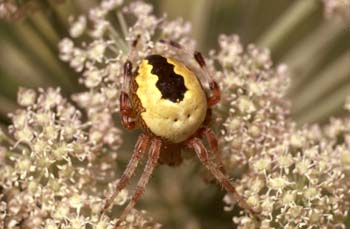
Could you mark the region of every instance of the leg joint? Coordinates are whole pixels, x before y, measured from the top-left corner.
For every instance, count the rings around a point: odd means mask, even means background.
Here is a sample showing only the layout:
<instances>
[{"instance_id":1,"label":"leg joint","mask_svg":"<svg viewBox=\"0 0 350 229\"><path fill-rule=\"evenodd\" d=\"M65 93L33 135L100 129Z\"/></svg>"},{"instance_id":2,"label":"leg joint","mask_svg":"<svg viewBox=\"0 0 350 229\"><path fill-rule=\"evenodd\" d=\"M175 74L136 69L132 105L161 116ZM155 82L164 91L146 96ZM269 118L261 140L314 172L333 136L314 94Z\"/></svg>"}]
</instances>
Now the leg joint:
<instances>
[{"instance_id":1,"label":"leg joint","mask_svg":"<svg viewBox=\"0 0 350 229\"><path fill-rule=\"evenodd\" d=\"M205 60L204 59L201 53L197 51L194 52L194 57L200 66L201 68L202 66L202 68L206 66Z\"/></svg>"},{"instance_id":2,"label":"leg joint","mask_svg":"<svg viewBox=\"0 0 350 229\"><path fill-rule=\"evenodd\" d=\"M129 60L127 60L124 65L124 74L125 72L127 76L130 76L131 75L132 65L131 61Z\"/></svg>"}]
</instances>

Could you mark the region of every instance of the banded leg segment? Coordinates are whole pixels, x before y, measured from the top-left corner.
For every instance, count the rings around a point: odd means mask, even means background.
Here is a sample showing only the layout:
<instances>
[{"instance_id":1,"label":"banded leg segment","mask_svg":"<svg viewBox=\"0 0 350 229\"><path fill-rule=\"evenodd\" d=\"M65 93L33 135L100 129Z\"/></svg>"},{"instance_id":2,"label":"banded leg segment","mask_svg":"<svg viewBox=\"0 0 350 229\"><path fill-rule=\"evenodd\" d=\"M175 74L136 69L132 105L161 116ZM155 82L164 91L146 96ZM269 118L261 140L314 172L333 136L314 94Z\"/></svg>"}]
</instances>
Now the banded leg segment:
<instances>
[{"instance_id":1,"label":"banded leg segment","mask_svg":"<svg viewBox=\"0 0 350 229\"><path fill-rule=\"evenodd\" d=\"M207 80L209 83L209 87L211 91L211 95L207 98L207 102L209 106L209 107L214 105L220 101L220 92L219 87L217 83L214 79L210 71L208 69L205 60L200 52L196 51L195 50L194 57L198 64L202 69L205 73Z\"/></svg>"},{"instance_id":2,"label":"banded leg segment","mask_svg":"<svg viewBox=\"0 0 350 229\"><path fill-rule=\"evenodd\" d=\"M134 129L136 127L136 123L133 121L131 119L133 115L133 110L130 104L130 101L128 93L129 89L130 81L131 76L132 78L132 68L133 68L132 64L130 60L132 59L135 54L134 53L135 48L138 44L139 36L133 41L130 53L127 60L124 64L122 83L121 87L120 102L120 109L122 126L127 129L130 130Z\"/></svg>"},{"instance_id":3,"label":"banded leg segment","mask_svg":"<svg viewBox=\"0 0 350 229\"><path fill-rule=\"evenodd\" d=\"M187 142L187 146L195 151L199 159L202 163L213 175L224 188L227 192L231 193L240 206L241 207L254 217L259 220L259 218L256 213L248 204L242 196L241 196L230 182L226 175L223 173L217 168L210 163L208 153L206 149L199 138L192 138Z\"/></svg>"},{"instance_id":4,"label":"banded leg segment","mask_svg":"<svg viewBox=\"0 0 350 229\"><path fill-rule=\"evenodd\" d=\"M127 92L129 85L129 80L131 76L132 69L132 65L130 61L128 60L127 60L124 65L124 71L122 84L122 88L120 96L120 104L121 122L123 127L129 130L133 130L136 126L136 122L131 120L133 114L133 110L130 103L129 97Z\"/></svg>"},{"instance_id":5,"label":"banded leg segment","mask_svg":"<svg viewBox=\"0 0 350 229\"><path fill-rule=\"evenodd\" d=\"M147 149L149 145L149 138L146 134L142 134L138 139L132 156L128 164L121 177L116 186L115 190L112 194L106 201L104 206L102 212L105 212L112 204L114 200L118 194L127 184L129 180L133 175L137 167L139 162Z\"/></svg>"},{"instance_id":6,"label":"banded leg segment","mask_svg":"<svg viewBox=\"0 0 350 229\"><path fill-rule=\"evenodd\" d=\"M204 127L199 130L199 136L206 139L209 145L211 153L214 154L214 155L216 159L216 163L217 163L219 168L222 173L226 173L222 159L219 151L218 142L215 133L209 128Z\"/></svg>"},{"instance_id":7,"label":"banded leg segment","mask_svg":"<svg viewBox=\"0 0 350 229\"><path fill-rule=\"evenodd\" d=\"M149 153L149 157L145 167L144 171L141 176L134 193L130 201L122 213L115 225L115 229L116 228L123 222L130 211L135 205L137 201L141 196L144 193L145 187L149 181L154 169L157 165L160 153L161 145L162 145L161 140L157 139L152 139L152 141Z\"/></svg>"}]
</instances>

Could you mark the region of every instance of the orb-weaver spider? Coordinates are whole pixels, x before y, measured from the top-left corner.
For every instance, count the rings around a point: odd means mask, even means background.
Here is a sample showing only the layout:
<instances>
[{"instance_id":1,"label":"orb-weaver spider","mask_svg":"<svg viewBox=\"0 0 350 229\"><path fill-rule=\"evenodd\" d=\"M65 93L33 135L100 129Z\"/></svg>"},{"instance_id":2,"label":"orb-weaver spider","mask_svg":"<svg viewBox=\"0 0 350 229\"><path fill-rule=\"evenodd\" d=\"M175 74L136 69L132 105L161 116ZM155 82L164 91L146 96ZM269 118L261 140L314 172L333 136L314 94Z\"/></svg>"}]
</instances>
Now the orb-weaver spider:
<instances>
[{"instance_id":1,"label":"orb-weaver spider","mask_svg":"<svg viewBox=\"0 0 350 229\"><path fill-rule=\"evenodd\" d=\"M103 212L111 206L118 193L124 188L135 171L139 161L148 149L149 154L148 159L133 196L116 223L115 227L119 226L144 192L145 188L154 169L158 164L179 165L182 160L180 152L183 147L194 150L202 164L207 168L223 187L228 192L232 194L239 205L251 214L256 216L254 211L232 185L226 175L219 151L216 137L213 131L207 127L211 118L211 107L220 101L220 91L218 85L214 80L201 53L196 51L193 56L209 84L211 96L207 96L196 74L181 61L160 55L149 55L141 61L136 71L133 71L132 63L130 59L138 42L139 36L132 44L132 49L127 60L124 65L124 70L120 100L120 110L122 126L129 130L139 127L143 132L138 139L133 154L114 191L104 205ZM181 45L173 41L160 41L175 50L185 50ZM201 139L206 139L211 153L215 155L216 164L210 160L209 153Z\"/></svg>"}]
</instances>

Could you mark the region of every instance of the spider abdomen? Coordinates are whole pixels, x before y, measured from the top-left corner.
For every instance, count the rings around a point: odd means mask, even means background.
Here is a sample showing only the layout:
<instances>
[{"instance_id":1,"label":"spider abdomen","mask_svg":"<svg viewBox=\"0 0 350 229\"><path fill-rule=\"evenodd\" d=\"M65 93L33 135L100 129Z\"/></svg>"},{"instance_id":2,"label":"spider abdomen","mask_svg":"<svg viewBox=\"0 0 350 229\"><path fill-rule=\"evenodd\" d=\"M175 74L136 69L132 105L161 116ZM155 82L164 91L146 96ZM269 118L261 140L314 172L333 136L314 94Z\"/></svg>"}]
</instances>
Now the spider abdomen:
<instances>
[{"instance_id":1,"label":"spider abdomen","mask_svg":"<svg viewBox=\"0 0 350 229\"><path fill-rule=\"evenodd\" d=\"M142 60L138 67L138 71L134 79L135 86L131 88L131 95L137 97L132 100L132 105L137 114L138 118L142 122L141 128L149 132L170 142L179 143L189 138L201 125L205 118L207 110L207 102L205 93L199 81L194 73L181 62L171 58L167 58L159 55L151 55Z\"/></svg>"}]
</instances>

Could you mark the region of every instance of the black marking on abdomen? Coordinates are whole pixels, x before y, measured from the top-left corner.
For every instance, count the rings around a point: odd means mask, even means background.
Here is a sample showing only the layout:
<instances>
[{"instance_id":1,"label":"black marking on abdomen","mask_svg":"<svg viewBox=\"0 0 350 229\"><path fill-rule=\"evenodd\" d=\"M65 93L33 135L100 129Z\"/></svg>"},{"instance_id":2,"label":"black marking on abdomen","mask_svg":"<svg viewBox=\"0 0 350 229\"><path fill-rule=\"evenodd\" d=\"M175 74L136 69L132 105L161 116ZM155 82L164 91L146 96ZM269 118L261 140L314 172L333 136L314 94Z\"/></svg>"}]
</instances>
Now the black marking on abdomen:
<instances>
[{"instance_id":1,"label":"black marking on abdomen","mask_svg":"<svg viewBox=\"0 0 350 229\"><path fill-rule=\"evenodd\" d=\"M158 76L158 80L156 84L157 87L160 91L162 95L162 98L167 99L173 102L179 102L183 100L185 92L188 90L185 85L183 76L179 75L174 72L174 65L168 63L166 58L159 55L151 55L146 58L149 64L153 66L151 73Z\"/></svg>"}]
</instances>

